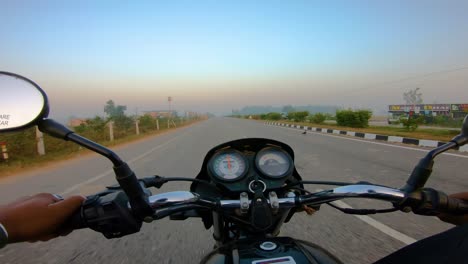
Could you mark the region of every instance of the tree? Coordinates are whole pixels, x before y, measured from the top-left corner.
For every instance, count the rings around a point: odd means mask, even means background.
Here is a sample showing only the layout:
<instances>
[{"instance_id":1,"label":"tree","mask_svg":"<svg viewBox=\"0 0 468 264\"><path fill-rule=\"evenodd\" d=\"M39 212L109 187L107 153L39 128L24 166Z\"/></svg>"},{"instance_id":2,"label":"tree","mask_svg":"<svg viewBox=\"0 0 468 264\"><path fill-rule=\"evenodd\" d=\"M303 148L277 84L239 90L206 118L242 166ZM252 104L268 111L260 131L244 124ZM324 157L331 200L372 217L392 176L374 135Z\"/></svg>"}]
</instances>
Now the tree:
<instances>
[{"instance_id":1,"label":"tree","mask_svg":"<svg viewBox=\"0 0 468 264\"><path fill-rule=\"evenodd\" d=\"M419 92L420 88L415 88L415 89L407 91L408 92L403 93L403 97L407 105L408 104L413 104L411 105L418 104L422 104L423 102L422 97L422 93Z\"/></svg>"},{"instance_id":2,"label":"tree","mask_svg":"<svg viewBox=\"0 0 468 264\"><path fill-rule=\"evenodd\" d=\"M127 109L127 107L122 105L118 105L116 106L113 100L108 100L110 101L107 101L105 106L104 107L104 111L108 116L110 120L112 120L116 119L125 115L124 113Z\"/></svg>"},{"instance_id":3,"label":"tree","mask_svg":"<svg viewBox=\"0 0 468 264\"><path fill-rule=\"evenodd\" d=\"M284 107L283 105L282 112L287 113L294 112L295 110L295 108L290 105L285 105Z\"/></svg>"},{"instance_id":4,"label":"tree","mask_svg":"<svg viewBox=\"0 0 468 264\"><path fill-rule=\"evenodd\" d=\"M313 115L312 115L310 119L311 121L312 122L316 124L322 124L326 119L326 115L322 113L317 113Z\"/></svg>"},{"instance_id":5,"label":"tree","mask_svg":"<svg viewBox=\"0 0 468 264\"><path fill-rule=\"evenodd\" d=\"M299 112L295 112L294 117L295 121L302 122L304 122L306 118L309 114L309 112L307 111L297 111Z\"/></svg>"}]
</instances>

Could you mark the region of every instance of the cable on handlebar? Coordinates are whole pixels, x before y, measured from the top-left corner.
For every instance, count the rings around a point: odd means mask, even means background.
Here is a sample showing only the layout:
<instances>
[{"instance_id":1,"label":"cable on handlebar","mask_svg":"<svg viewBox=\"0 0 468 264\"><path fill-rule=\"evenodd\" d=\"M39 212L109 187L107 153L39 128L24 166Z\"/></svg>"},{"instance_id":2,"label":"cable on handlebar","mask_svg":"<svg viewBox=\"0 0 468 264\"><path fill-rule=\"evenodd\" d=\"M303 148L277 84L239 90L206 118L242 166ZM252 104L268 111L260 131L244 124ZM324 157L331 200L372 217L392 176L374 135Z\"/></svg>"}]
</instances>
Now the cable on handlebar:
<instances>
[{"instance_id":1,"label":"cable on handlebar","mask_svg":"<svg viewBox=\"0 0 468 264\"><path fill-rule=\"evenodd\" d=\"M348 214L363 215L376 214L381 213L385 213L394 212L398 210L398 208L380 209L363 209L343 208L335 205L330 202L326 204L344 213Z\"/></svg>"},{"instance_id":2,"label":"cable on handlebar","mask_svg":"<svg viewBox=\"0 0 468 264\"><path fill-rule=\"evenodd\" d=\"M181 177L164 177L156 175L153 175L155 176L142 178L141 180L145 185L145 187L154 187L159 189L160 188L166 183L172 181L182 181L195 182L206 185L218 191L221 191L218 187L211 183L210 182L198 179L189 178Z\"/></svg>"},{"instance_id":3,"label":"cable on handlebar","mask_svg":"<svg viewBox=\"0 0 468 264\"><path fill-rule=\"evenodd\" d=\"M341 186L352 185L357 183L338 182L328 181L299 181L297 182L291 183L283 187L284 188L289 188L298 185L303 184L307 184L324 185L328 185Z\"/></svg>"}]
</instances>

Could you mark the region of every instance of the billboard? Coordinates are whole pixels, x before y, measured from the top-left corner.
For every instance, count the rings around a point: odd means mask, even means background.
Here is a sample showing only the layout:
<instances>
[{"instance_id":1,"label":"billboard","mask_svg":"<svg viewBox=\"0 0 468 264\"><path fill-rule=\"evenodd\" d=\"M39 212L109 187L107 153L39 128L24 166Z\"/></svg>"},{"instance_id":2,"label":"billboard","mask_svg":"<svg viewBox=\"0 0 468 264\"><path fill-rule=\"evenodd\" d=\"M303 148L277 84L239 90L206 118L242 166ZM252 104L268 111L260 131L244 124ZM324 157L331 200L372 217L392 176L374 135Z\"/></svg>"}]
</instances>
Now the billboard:
<instances>
[{"instance_id":1,"label":"billboard","mask_svg":"<svg viewBox=\"0 0 468 264\"><path fill-rule=\"evenodd\" d=\"M451 111L454 112L467 112L468 114L468 104L451 104Z\"/></svg>"},{"instance_id":2,"label":"billboard","mask_svg":"<svg viewBox=\"0 0 468 264\"><path fill-rule=\"evenodd\" d=\"M426 112L432 111L433 112L448 112L451 110L451 106L448 104L417 104L415 105L389 105L389 112L414 112L418 113L423 111Z\"/></svg>"}]
</instances>

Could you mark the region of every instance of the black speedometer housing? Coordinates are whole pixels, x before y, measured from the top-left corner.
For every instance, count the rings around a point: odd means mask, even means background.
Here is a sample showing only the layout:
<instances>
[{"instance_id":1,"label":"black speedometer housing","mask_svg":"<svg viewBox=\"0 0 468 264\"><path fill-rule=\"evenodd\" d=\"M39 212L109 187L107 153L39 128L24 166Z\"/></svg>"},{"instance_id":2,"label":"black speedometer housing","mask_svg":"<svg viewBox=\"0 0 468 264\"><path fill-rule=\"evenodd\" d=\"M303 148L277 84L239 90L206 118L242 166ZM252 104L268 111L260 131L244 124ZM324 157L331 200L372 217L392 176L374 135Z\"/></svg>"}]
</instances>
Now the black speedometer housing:
<instances>
[{"instance_id":1,"label":"black speedometer housing","mask_svg":"<svg viewBox=\"0 0 468 264\"><path fill-rule=\"evenodd\" d=\"M211 149L205 157L200 171L196 177L196 179L209 182L215 184L217 188L197 182L193 182L190 187L190 191L200 194L201 197L209 197L212 199L233 199L238 200L242 192L247 194L251 200L254 194L249 188L253 183L258 182L264 183L263 193L267 197L273 190L279 197L283 197L295 187L299 187L294 191L303 194L304 185L299 182L302 180L294 165L294 153L291 147L284 143L275 140L263 138L244 138L237 140L226 142ZM225 181L213 175L210 164L215 156L226 151L236 150L246 159L248 168L246 174L234 181ZM288 171L290 173L278 178L266 176L257 169L255 165L257 154L266 148L272 148L279 149L288 155L291 162L291 166ZM202 218L206 229L210 228L213 223L213 216L210 211L209 213L202 210L198 212ZM285 222L289 221L296 210L291 210L286 218ZM283 188L286 186L295 186L291 188ZM269 233L274 230L268 230ZM248 221L248 219L243 220Z\"/></svg>"}]
</instances>

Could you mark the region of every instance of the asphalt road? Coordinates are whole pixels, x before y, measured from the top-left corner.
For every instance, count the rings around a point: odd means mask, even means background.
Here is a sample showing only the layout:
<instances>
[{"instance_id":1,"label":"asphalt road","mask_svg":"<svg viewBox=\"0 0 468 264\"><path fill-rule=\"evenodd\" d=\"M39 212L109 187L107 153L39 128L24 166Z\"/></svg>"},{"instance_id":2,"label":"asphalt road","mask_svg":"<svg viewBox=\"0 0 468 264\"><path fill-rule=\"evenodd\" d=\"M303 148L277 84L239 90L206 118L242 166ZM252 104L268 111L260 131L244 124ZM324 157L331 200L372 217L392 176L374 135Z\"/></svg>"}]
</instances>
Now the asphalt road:
<instances>
[{"instance_id":1,"label":"asphalt road","mask_svg":"<svg viewBox=\"0 0 468 264\"><path fill-rule=\"evenodd\" d=\"M424 150L413 148L404 148L394 145L376 144L358 140L311 132L303 135L297 130L266 125L253 121L225 118L215 118L166 134L116 148L117 152L129 163L139 176L157 175L194 177L198 172L205 154L213 147L229 140L247 137L262 137L275 139L287 143L294 149L296 156L295 164L302 177L309 180L369 181L385 185L399 187L403 185L414 164L424 155ZM81 230L49 242L11 244L0 251L0 263L196 263L214 246L210 230L205 230L200 220L172 221L164 219L144 226L140 233L119 239L107 240L102 235L89 230ZM432 217L424 217L399 212L362 218L342 213L326 206L314 215L296 214L292 221L284 225L281 235L307 240L318 244L329 250L346 263L370 263L410 243L448 229L452 226ZM86 195L99 191L107 184L115 183L110 161L93 154L89 154L45 168L0 180L0 200L3 204L20 196L41 192L61 193L67 195L78 193ZM468 190L467 156L442 155L437 160L433 175L427 185L450 193ZM171 183L152 193L188 189L189 185L185 183ZM353 207L375 205L372 201L343 201ZM310 186L308 190L324 189L324 186Z\"/></svg>"}]
</instances>

